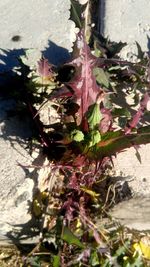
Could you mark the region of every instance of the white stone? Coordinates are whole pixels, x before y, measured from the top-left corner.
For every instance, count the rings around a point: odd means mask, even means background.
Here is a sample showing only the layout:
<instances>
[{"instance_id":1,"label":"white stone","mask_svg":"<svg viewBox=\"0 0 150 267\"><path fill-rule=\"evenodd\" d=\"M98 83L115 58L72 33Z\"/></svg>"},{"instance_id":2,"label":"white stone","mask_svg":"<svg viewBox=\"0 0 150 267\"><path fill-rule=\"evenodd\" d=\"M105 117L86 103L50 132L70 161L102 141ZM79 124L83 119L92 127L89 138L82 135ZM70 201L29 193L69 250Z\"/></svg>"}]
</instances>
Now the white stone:
<instances>
[{"instance_id":1,"label":"white stone","mask_svg":"<svg viewBox=\"0 0 150 267\"><path fill-rule=\"evenodd\" d=\"M130 228L131 229L136 229L140 231L146 230L145 231L150 229L150 211L149 198L144 197L137 197L139 198L134 198L127 201L125 201L117 205L111 212L111 216L117 220L122 224Z\"/></svg>"}]
</instances>

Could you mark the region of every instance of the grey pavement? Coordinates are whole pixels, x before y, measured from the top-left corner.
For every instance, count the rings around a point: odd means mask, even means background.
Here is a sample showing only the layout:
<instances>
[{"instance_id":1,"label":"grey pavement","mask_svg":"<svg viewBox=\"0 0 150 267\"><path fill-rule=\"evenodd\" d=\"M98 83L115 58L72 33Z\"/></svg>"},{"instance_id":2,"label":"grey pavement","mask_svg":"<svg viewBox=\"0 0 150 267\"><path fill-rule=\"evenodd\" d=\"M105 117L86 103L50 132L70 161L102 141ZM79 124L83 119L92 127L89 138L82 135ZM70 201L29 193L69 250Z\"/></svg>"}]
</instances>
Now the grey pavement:
<instances>
[{"instance_id":1,"label":"grey pavement","mask_svg":"<svg viewBox=\"0 0 150 267\"><path fill-rule=\"evenodd\" d=\"M150 33L150 16L149 12L150 8L150 0L101 0L100 19L100 30L103 35L106 36L112 40L118 42L120 41L128 43L128 46L124 48L124 50L122 54L124 58L126 57L131 58L133 57L132 53L136 53L137 49L136 50L135 40L139 43L144 51L148 51L150 47L150 41L149 43Z\"/></svg>"},{"instance_id":2,"label":"grey pavement","mask_svg":"<svg viewBox=\"0 0 150 267\"><path fill-rule=\"evenodd\" d=\"M69 20L70 12L70 0L65 0L6 0L0 2L0 74L4 71L10 70L17 65L17 56L23 55L23 50L28 48L28 64L31 66L36 66L37 62L41 57L41 53L54 64L59 64L68 59L75 36L74 31L75 26L73 22ZM27 171L28 167L23 166L30 166L34 163L42 165L42 159L38 160L38 153L36 158L32 158L27 147L27 139L31 137L32 133L32 128L26 120L15 116L8 116L8 111L10 115L12 110L15 106L14 101L5 99L0 96L0 190L0 240L11 239L17 237L19 232L21 236L19 238L25 238L29 230L33 228L31 215L28 211L32 200L33 190L35 190L38 177L37 171ZM28 237L32 234L31 232Z\"/></svg>"},{"instance_id":3,"label":"grey pavement","mask_svg":"<svg viewBox=\"0 0 150 267\"><path fill-rule=\"evenodd\" d=\"M2 49L0 59L0 64L3 64L4 66L0 65L2 71L2 67L5 69L11 68L15 62L15 56L23 53L22 49L31 49L29 53L30 64L35 65L37 60L40 56L40 52L44 50L44 55L50 59L54 63L59 63L65 60L68 56L68 50L71 51L74 29L74 23L68 20L70 15L69 11L70 5L70 0L25 0L6 0L4 1L0 1L0 49ZM9 52L3 50L11 50L9 55ZM7 58L4 56L7 55Z\"/></svg>"},{"instance_id":4,"label":"grey pavement","mask_svg":"<svg viewBox=\"0 0 150 267\"><path fill-rule=\"evenodd\" d=\"M99 22L100 26L100 30L103 35L113 41L120 42L118 41L127 42L127 46L122 50L121 56L126 59L134 60L137 49L135 41L139 43L144 51L149 51L150 47L150 12L149 14L150 6L150 0L100 0L100 18ZM150 230L150 181L150 144L141 146L139 150L141 157L142 163L140 164L136 157L134 148L127 149L125 152L119 154L114 161L115 167L116 177L120 176L125 178L129 181L129 185L133 191L134 199L129 200L115 206L112 212L112 216L118 219L122 223L131 228L146 230Z\"/></svg>"},{"instance_id":5,"label":"grey pavement","mask_svg":"<svg viewBox=\"0 0 150 267\"><path fill-rule=\"evenodd\" d=\"M118 220L121 224L131 229L135 229L139 231L146 231L150 229L150 212L149 197L144 197L140 196L142 197L135 197L131 199L120 203L115 207L114 208L111 213L112 217L113 217Z\"/></svg>"}]
</instances>

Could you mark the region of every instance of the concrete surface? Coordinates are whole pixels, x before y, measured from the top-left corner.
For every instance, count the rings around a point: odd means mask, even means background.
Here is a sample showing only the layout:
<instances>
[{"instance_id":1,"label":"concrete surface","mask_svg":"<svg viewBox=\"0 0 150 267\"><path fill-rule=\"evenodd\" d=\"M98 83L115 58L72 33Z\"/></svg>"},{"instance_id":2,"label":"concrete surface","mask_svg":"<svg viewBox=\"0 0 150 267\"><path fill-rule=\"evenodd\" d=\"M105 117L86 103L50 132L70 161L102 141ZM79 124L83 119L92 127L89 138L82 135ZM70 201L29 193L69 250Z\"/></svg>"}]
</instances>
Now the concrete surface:
<instances>
[{"instance_id":1,"label":"concrete surface","mask_svg":"<svg viewBox=\"0 0 150 267\"><path fill-rule=\"evenodd\" d=\"M75 38L74 31L75 26L73 22L69 21L70 11L69 13L70 4L69 0L11 0L0 1L0 74L4 71L12 70L17 64L16 57L23 55L23 49L30 49L28 53L29 61L30 66L36 65L37 61L41 56L41 51L43 51L43 55L47 58L54 64L58 64L68 59L72 46L72 42ZM33 225L32 219L28 211L32 198L33 190L36 186L37 172L27 172L27 169L19 166L18 163L27 166L31 165L36 160L31 157L27 148L27 140L32 134L32 129L26 120L15 116L9 117L7 113L11 113L11 109L15 107L14 101L5 99L0 97L0 190L0 240L17 238L21 239L32 235Z\"/></svg>"},{"instance_id":2,"label":"concrete surface","mask_svg":"<svg viewBox=\"0 0 150 267\"><path fill-rule=\"evenodd\" d=\"M54 63L59 63L65 60L69 56L68 51L68 48L71 52L72 42L74 38L74 23L68 20L70 15L69 11L70 5L70 0L25 0L6 0L4 1L0 1L0 23L1 27L0 32L0 49L2 49L0 57L0 70L5 69L12 68L16 62L15 57L22 54L24 48L32 49L29 54L30 64L36 64L37 59L39 59L40 55L40 51L44 51L44 55L50 59Z\"/></svg>"},{"instance_id":3,"label":"concrete surface","mask_svg":"<svg viewBox=\"0 0 150 267\"><path fill-rule=\"evenodd\" d=\"M145 231L150 229L150 211L149 198L147 197L135 197L137 198L130 199L130 200L119 203L111 212L112 217L116 218L120 223L130 228L131 229L135 229L141 231Z\"/></svg>"},{"instance_id":4,"label":"concrete surface","mask_svg":"<svg viewBox=\"0 0 150 267\"><path fill-rule=\"evenodd\" d=\"M138 151L139 151L141 158L141 164L138 160L136 156L136 152L134 148L127 149L127 150L117 155L116 159L114 159L114 167L116 174L116 176L124 177L127 181L133 192L133 195L138 196L143 196L150 197L150 157L149 159L150 151L150 144L146 144L148 145L141 145Z\"/></svg>"},{"instance_id":5,"label":"concrete surface","mask_svg":"<svg viewBox=\"0 0 150 267\"><path fill-rule=\"evenodd\" d=\"M150 8L150 0L101 0L100 21L100 32L114 41L118 41L127 42L128 46L124 50L123 56L125 57L127 56L132 58L132 52L135 53L136 49L135 41L137 41L145 51L149 50L150 46L149 37L150 39L150 16L149 12Z\"/></svg>"},{"instance_id":6,"label":"concrete surface","mask_svg":"<svg viewBox=\"0 0 150 267\"><path fill-rule=\"evenodd\" d=\"M99 21L100 31L105 37L109 37L110 40L118 42L120 41L129 43L124 49L121 55L123 58L127 58L131 60L135 58L133 54L137 52L135 41L139 43L144 51L149 51L150 47L150 12L149 14L150 6L150 0L100 0L100 19ZM118 155L114 162L115 162L116 177L121 177L126 179L133 191L134 199L126 201L116 206L111 214L118 219L122 223L132 228L150 230L150 167L150 144L147 145L143 146L142 145L139 151L141 155L142 163L140 164L136 157L134 148L131 148L122 153L118 154Z\"/></svg>"},{"instance_id":7,"label":"concrete surface","mask_svg":"<svg viewBox=\"0 0 150 267\"><path fill-rule=\"evenodd\" d=\"M32 199L32 192L34 185L34 180L29 173L26 173L25 168L19 166L19 163L25 166L31 165L33 160L26 149L27 145L27 140L31 135L31 130L29 127L28 123L25 119L23 120L16 116L10 117L7 116L8 111L15 109L15 102L12 100L5 100L1 98L0 101L0 141L0 204L0 239L4 239L5 235L9 235L15 225L20 225L28 222L32 218L28 213L29 203Z\"/></svg>"},{"instance_id":8,"label":"concrete surface","mask_svg":"<svg viewBox=\"0 0 150 267\"><path fill-rule=\"evenodd\" d=\"M150 230L150 157L149 159L150 151L150 144L146 144L148 145L143 145L139 148L139 152L141 156L141 163L137 160L135 148L131 148L117 155L117 156L114 160L114 166L115 174L113 178L121 181L127 181L133 195L133 198L128 200L129 201L124 201L114 206L113 210L110 213L112 217L116 219L122 224L130 228L141 230Z\"/></svg>"}]
</instances>

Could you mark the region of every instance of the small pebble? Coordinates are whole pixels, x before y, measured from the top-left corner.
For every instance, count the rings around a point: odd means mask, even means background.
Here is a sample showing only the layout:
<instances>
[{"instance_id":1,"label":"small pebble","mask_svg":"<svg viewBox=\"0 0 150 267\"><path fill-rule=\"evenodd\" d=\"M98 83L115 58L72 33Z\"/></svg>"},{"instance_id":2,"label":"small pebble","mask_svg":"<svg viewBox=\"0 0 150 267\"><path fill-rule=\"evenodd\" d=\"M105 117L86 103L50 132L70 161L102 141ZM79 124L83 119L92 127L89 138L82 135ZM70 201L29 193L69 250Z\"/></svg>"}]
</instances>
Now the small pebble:
<instances>
[{"instance_id":1,"label":"small pebble","mask_svg":"<svg viewBox=\"0 0 150 267\"><path fill-rule=\"evenodd\" d=\"M21 40L21 36L17 35L14 36L10 39L14 42L17 42Z\"/></svg>"}]
</instances>

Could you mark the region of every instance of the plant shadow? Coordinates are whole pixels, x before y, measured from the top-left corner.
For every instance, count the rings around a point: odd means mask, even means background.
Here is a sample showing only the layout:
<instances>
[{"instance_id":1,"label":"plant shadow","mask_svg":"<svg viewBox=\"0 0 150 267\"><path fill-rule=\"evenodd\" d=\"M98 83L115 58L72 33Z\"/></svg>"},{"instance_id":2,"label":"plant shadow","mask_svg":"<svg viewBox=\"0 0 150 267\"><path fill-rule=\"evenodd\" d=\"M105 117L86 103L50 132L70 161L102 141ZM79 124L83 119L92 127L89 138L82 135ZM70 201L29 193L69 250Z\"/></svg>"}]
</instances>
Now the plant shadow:
<instances>
[{"instance_id":1,"label":"plant shadow","mask_svg":"<svg viewBox=\"0 0 150 267\"><path fill-rule=\"evenodd\" d=\"M132 117L136 112L137 108L137 103L136 105L137 98L141 99L145 92L145 90L144 86L141 85L141 88L136 88L136 93L133 99L133 92L134 84L130 86L125 82L119 86L114 89L116 90L115 94L112 94L111 97L112 102L121 108L126 108L131 114ZM145 112L144 116L141 119L139 123L140 127L141 126L144 124L149 124L150 122L150 112L148 111L149 112ZM145 52L149 58L150 55L150 38L147 34L147 51L145 51ZM133 103L128 104L126 98L128 98L128 101ZM128 95L127 93L128 91ZM141 64L142 66L142 63Z\"/></svg>"},{"instance_id":2,"label":"plant shadow","mask_svg":"<svg viewBox=\"0 0 150 267\"><path fill-rule=\"evenodd\" d=\"M16 167L18 163L27 178L33 179L34 184L32 192L33 198L38 189L38 170L36 169L29 173L28 166L24 166L21 161L21 157L19 161L19 152L15 146L15 143L19 143L19 146L26 150L30 157L30 141L34 135L38 134L32 117L27 108L23 108L23 110L18 110L18 97L16 100L16 91L20 90L19 92L23 92L19 88L25 86L19 82L17 74L14 72L14 68L19 67L19 63L18 58L25 55L26 49L15 49L11 50L1 49L0 56L0 123L0 136L3 141L8 144L9 142L9 146L18 153L18 157L16 160ZM33 239L36 236L36 241L41 229L41 222L31 214L31 219L27 222L23 224L18 222L19 223L12 225L12 231L8 231L5 235L7 240L9 240L16 245L19 245L23 242L29 242L25 240ZM57 45L49 40L47 46L42 53L43 56L48 59L50 63L57 65L61 64L68 60L70 56L68 50L64 48ZM33 166L42 166L45 159L44 156L38 155L32 162ZM30 211L31 209L32 203L28 202L27 204ZM11 187L11 184L8 186Z\"/></svg>"},{"instance_id":3,"label":"plant shadow","mask_svg":"<svg viewBox=\"0 0 150 267\"><path fill-rule=\"evenodd\" d=\"M51 64L56 65L56 66L64 63L68 61L70 57L70 54L67 49L64 48L57 45L53 42L49 40L48 42L48 46L42 51L42 55L47 59L48 59Z\"/></svg>"}]
</instances>

